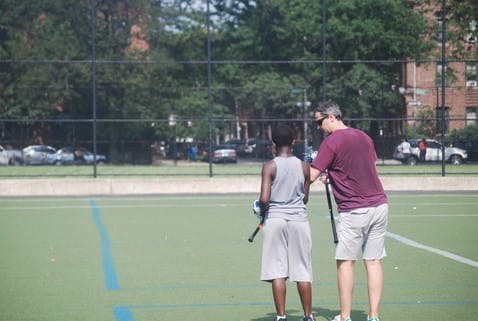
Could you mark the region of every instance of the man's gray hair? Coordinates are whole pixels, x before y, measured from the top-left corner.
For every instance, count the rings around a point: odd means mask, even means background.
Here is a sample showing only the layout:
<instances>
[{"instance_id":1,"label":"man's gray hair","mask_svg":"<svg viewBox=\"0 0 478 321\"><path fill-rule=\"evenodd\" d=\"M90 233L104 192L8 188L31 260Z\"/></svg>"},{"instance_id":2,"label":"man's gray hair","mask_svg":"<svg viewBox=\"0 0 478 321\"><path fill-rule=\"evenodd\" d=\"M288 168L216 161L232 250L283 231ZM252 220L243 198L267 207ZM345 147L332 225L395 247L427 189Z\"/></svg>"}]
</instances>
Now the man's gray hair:
<instances>
[{"instance_id":1,"label":"man's gray hair","mask_svg":"<svg viewBox=\"0 0 478 321\"><path fill-rule=\"evenodd\" d=\"M322 103L317 107L315 112L319 112L323 115L333 115L338 119L342 119L342 113L340 107L336 102L332 101L328 101Z\"/></svg>"}]
</instances>

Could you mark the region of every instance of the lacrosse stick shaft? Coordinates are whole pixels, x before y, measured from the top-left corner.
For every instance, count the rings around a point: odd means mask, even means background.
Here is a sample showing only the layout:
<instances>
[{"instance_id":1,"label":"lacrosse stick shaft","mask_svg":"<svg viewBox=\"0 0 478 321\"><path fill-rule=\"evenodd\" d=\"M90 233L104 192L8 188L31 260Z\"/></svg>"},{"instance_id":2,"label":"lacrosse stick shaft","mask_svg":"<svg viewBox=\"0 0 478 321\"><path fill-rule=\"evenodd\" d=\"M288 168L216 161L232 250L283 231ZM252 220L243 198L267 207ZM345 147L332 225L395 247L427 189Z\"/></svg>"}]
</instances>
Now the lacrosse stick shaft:
<instances>
[{"instance_id":1,"label":"lacrosse stick shaft","mask_svg":"<svg viewBox=\"0 0 478 321\"><path fill-rule=\"evenodd\" d=\"M266 215L266 214L262 215L261 214L261 218L260 223L259 223L254 231L248 239L248 241L252 243L255 237L263 226L265 221Z\"/></svg>"},{"instance_id":2,"label":"lacrosse stick shaft","mask_svg":"<svg viewBox=\"0 0 478 321\"><path fill-rule=\"evenodd\" d=\"M258 233L262 227L262 224L259 224L251 235L248 239L248 241L252 243L255 237Z\"/></svg>"},{"instance_id":3,"label":"lacrosse stick shaft","mask_svg":"<svg viewBox=\"0 0 478 321\"><path fill-rule=\"evenodd\" d=\"M334 243L337 244L338 242L337 232L336 229L334 216L332 206L332 202L330 192L330 187L329 189L330 184L328 182L325 184L326 194L330 217L332 230L333 238Z\"/></svg>"}]
</instances>

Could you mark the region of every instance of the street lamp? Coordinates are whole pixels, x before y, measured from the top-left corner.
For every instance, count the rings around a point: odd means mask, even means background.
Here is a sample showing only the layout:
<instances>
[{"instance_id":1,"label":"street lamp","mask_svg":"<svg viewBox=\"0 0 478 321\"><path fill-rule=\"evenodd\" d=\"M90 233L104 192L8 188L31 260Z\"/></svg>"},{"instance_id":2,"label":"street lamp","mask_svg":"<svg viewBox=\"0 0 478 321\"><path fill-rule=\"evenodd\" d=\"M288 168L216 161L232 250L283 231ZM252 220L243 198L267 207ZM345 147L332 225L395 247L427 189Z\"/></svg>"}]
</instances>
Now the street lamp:
<instances>
[{"instance_id":1,"label":"street lamp","mask_svg":"<svg viewBox=\"0 0 478 321\"><path fill-rule=\"evenodd\" d=\"M409 104L408 105L413 107L413 111L412 115L413 119L413 133L415 139L417 136L417 107L421 106L423 104L419 101L411 101L407 103Z\"/></svg>"},{"instance_id":2,"label":"street lamp","mask_svg":"<svg viewBox=\"0 0 478 321\"><path fill-rule=\"evenodd\" d=\"M311 105L311 102L307 100L307 95L306 88L298 88L292 90L292 93L302 93L303 95L303 99L301 102L297 102L297 106L299 107L303 107L303 121L304 141L304 148L303 153L307 153L308 143L308 116L309 112L308 110Z\"/></svg>"},{"instance_id":3,"label":"street lamp","mask_svg":"<svg viewBox=\"0 0 478 321\"><path fill-rule=\"evenodd\" d=\"M416 138L417 136L417 107L421 107L423 103L419 100L417 96L422 95L427 95L429 91L422 89L417 89L416 87L412 88L409 88L399 87L399 93L403 95L404 96L412 96L412 100L408 100L408 98L406 98L407 110L407 119L408 117L408 106L413 107L412 115L413 123L413 137Z\"/></svg>"},{"instance_id":4,"label":"street lamp","mask_svg":"<svg viewBox=\"0 0 478 321\"><path fill-rule=\"evenodd\" d=\"M173 156L174 164L177 165L177 140L176 123L177 125L176 119L176 115L174 114L170 114L168 119L170 128L171 127L173 127L174 137L173 152Z\"/></svg>"},{"instance_id":5,"label":"street lamp","mask_svg":"<svg viewBox=\"0 0 478 321\"><path fill-rule=\"evenodd\" d=\"M308 117L309 113L310 101L307 100L307 96L304 88L304 93L303 100L298 102L296 107L303 107L304 109L302 116L304 124L304 153L308 152L307 151L307 147L309 146L308 141L308 135L309 137L308 131L308 127L307 125L309 120Z\"/></svg>"}]
</instances>

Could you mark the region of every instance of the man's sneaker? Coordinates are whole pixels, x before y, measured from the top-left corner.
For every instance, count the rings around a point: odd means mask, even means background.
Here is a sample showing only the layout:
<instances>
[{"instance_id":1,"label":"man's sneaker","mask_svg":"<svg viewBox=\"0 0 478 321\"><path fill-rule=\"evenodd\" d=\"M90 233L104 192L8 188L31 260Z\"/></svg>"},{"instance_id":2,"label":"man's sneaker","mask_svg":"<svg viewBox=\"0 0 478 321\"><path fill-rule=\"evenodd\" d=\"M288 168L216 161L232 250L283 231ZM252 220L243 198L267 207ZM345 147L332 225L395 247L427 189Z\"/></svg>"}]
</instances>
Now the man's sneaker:
<instances>
[{"instance_id":1,"label":"man's sneaker","mask_svg":"<svg viewBox=\"0 0 478 321\"><path fill-rule=\"evenodd\" d=\"M274 319L271 321L287 321L287 318L283 318L277 319L275 316Z\"/></svg>"},{"instance_id":2,"label":"man's sneaker","mask_svg":"<svg viewBox=\"0 0 478 321\"><path fill-rule=\"evenodd\" d=\"M368 318L367 321L380 321L379 318L375 317L371 318Z\"/></svg>"},{"instance_id":3,"label":"man's sneaker","mask_svg":"<svg viewBox=\"0 0 478 321\"><path fill-rule=\"evenodd\" d=\"M305 317L304 316L303 321L316 321L314 317L312 316L308 316L310 317Z\"/></svg>"},{"instance_id":4,"label":"man's sneaker","mask_svg":"<svg viewBox=\"0 0 478 321\"><path fill-rule=\"evenodd\" d=\"M338 315L334 317L335 318L330 321L352 321L352 319L350 317L345 319L346 320L342 320L340 315Z\"/></svg>"}]
</instances>

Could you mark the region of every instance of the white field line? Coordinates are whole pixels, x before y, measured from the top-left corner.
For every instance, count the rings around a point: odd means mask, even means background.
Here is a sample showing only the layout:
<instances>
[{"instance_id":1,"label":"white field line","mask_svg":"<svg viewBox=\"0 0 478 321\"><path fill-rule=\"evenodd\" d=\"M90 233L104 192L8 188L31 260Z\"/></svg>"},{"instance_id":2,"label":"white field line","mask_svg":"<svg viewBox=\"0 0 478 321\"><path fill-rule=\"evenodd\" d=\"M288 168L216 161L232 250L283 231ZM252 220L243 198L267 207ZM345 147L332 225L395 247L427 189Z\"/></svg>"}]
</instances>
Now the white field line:
<instances>
[{"instance_id":1,"label":"white field line","mask_svg":"<svg viewBox=\"0 0 478 321\"><path fill-rule=\"evenodd\" d=\"M413 247L431 252L448 258L456 261L462 263L475 267L478 267L478 262L474 261L452 253L442 250L421 244L412 240L396 234L387 231L387 236L398 241L402 243Z\"/></svg>"},{"instance_id":2,"label":"white field line","mask_svg":"<svg viewBox=\"0 0 478 321\"><path fill-rule=\"evenodd\" d=\"M451 214L395 214L395 213L391 215L391 217L396 218L400 217L401 218L407 218L426 217L478 217L478 213L474 214L455 214L457 213Z\"/></svg>"}]
</instances>

